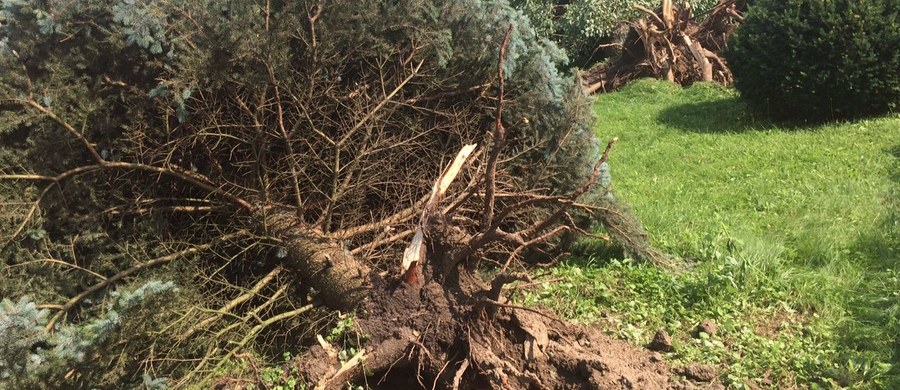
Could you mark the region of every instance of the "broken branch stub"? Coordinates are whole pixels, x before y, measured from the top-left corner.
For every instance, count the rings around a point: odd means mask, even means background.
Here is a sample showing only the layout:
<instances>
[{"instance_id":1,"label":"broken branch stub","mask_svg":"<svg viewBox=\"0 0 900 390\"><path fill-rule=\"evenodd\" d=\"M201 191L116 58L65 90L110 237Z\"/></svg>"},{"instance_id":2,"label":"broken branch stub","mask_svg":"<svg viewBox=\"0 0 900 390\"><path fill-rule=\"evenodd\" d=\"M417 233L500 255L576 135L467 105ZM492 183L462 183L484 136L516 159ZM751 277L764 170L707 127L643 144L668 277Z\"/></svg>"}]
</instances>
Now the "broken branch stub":
<instances>
[{"instance_id":1,"label":"broken branch stub","mask_svg":"<svg viewBox=\"0 0 900 390\"><path fill-rule=\"evenodd\" d=\"M452 162L442 174L435 183L430 197L424 208L420 222L416 228L413 238L409 246L405 249L401 265L401 272L404 276L404 281L409 284L414 284L418 283L417 273L418 273L417 265L424 261L425 254L424 241L424 225L429 215L437 210L437 205L440 201L467 161L477 146L474 144L469 144L462 147Z\"/></svg>"}]
</instances>

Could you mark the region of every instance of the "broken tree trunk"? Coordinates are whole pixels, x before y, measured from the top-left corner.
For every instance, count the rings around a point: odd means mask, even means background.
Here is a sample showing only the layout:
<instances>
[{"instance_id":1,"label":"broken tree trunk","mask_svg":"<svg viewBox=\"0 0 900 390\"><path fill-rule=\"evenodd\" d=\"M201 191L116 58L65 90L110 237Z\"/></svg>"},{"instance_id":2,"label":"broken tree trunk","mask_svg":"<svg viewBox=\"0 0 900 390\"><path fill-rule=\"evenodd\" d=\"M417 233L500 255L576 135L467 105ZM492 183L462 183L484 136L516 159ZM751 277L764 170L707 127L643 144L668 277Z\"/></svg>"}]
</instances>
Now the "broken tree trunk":
<instances>
[{"instance_id":1,"label":"broken tree trunk","mask_svg":"<svg viewBox=\"0 0 900 390\"><path fill-rule=\"evenodd\" d=\"M682 38L683 42L689 49L694 59L700 67L702 77L702 81L713 81L713 68L709 61L704 53L707 51L697 42L692 42L689 36L683 34Z\"/></svg>"},{"instance_id":2,"label":"broken tree trunk","mask_svg":"<svg viewBox=\"0 0 900 390\"><path fill-rule=\"evenodd\" d=\"M349 311L356 307L363 299L371 294L372 282L371 270L367 264L354 256L335 239L315 229L297 223L296 214L289 210L276 210L268 209L263 217L265 228L271 236L280 238L284 257L283 263L286 268L294 271L308 284L318 292L317 297L328 307L336 310ZM424 229L429 216L437 211L435 210L452 182L476 147L473 143L464 147L435 184L431 196L425 205L420 224L416 229L409 248L405 252L401 266L404 281L408 284L419 284L420 263L425 259L425 246Z\"/></svg>"},{"instance_id":3,"label":"broken tree trunk","mask_svg":"<svg viewBox=\"0 0 900 390\"><path fill-rule=\"evenodd\" d=\"M671 1L665 0L659 8L652 10L636 5L647 17L634 23L622 44L623 49L621 55L584 73L583 77L587 85L585 91L589 93L614 91L634 80L647 77L669 80L681 85L689 85L698 81L716 82L725 85L733 84L733 76L725 61L717 54L727 48L727 42L734 30L743 20L742 14L746 8L746 0L720 0L702 21L695 20L688 2L673 6Z\"/></svg>"}]
</instances>

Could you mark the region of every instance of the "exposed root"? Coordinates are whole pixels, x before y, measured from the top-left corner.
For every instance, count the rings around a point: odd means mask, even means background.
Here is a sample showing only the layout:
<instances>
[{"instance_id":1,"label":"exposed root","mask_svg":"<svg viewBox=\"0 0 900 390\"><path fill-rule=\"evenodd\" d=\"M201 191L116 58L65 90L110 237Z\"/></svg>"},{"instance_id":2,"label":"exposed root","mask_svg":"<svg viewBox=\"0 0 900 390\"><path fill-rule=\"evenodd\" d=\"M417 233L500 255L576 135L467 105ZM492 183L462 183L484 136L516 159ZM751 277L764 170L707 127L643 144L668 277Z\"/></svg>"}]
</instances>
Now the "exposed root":
<instances>
[{"instance_id":1,"label":"exposed root","mask_svg":"<svg viewBox=\"0 0 900 390\"><path fill-rule=\"evenodd\" d=\"M400 383L416 388L461 389L549 389L594 388L627 389L639 388L656 389L679 388L683 386L663 363L653 360L652 353L609 338L595 330L567 324L542 313L502 306L493 314L486 314L471 303L475 298L462 289L477 290L476 286L460 289L443 287L432 281L418 291L404 287L375 296L363 305L358 318L359 324L357 331L369 337L356 361L352 359L342 364L317 346L308 354L291 362L294 370L322 389L335 389L348 383L368 383L376 388L389 388Z\"/></svg>"},{"instance_id":2,"label":"exposed root","mask_svg":"<svg viewBox=\"0 0 900 390\"><path fill-rule=\"evenodd\" d=\"M746 0L720 0L703 21L695 20L688 2L676 6L664 0L662 7L652 10L639 6L635 6L646 14L646 18L633 24L622 46L621 55L588 71L584 76L586 93L616 91L634 79L646 77L670 80L681 85L688 85L698 81L706 81L729 85L733 83L733 76L725 61L718 54L726 48L728 39L734 30L743 20L742 14L746 7Z\"/></svg>"}]
</instances>

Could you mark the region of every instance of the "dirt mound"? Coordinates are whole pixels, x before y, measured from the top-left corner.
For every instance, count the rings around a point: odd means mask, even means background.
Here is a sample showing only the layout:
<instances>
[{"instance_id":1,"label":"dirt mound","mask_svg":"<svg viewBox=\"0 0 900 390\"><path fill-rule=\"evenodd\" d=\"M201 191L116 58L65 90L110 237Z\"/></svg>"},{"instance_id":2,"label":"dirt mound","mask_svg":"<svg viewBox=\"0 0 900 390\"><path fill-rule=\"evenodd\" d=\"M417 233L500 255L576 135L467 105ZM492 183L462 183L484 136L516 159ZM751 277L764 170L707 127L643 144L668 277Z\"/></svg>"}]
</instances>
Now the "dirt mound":
<instances>
[{"instance_id":1,"label":"dirt mound","mask_svg":"<svg viewBox=\"0 0 900 390\"><path fill-rule=\"evenodd\" d=\"M374 388L503 389L680 389L689 386L674 377L670 369L650 352L611 338L594 329L566 323L540 311L494 301L488 296L490 290L472 276L451 286L430 282L418 290L400 284L372 297L361 307L356 331L368 339L363 347L364 361L349 360L342 364L328 345L320 345L295 363L294 368L308 378L319 378L318 388L337 389L349 383L367 383Z\"/></svg>"}]
</instances>

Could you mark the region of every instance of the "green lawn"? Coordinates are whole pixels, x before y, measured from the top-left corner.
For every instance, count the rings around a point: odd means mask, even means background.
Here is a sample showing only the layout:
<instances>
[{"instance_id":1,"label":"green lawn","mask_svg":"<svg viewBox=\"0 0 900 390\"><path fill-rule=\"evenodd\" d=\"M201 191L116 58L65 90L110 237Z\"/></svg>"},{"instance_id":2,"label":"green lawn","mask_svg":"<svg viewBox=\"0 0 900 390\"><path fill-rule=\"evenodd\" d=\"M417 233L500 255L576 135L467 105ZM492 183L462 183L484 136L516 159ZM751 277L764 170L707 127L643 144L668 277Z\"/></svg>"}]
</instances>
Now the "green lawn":
<instances>
[{"instance_id":1,"label":"green lawn","mask_svg":"<svg viewBox=\"0 0 900 390\"><path fill-rule=\"evenodd\" d=\"M809 387L900 388L900 169L900 116L804 128L780 128L753 117L733 91L710 85L697 85L686 90L664 82L640 81L617 93L600 96L596 103L600 138L620 137L611 161L615 193L633 208L659 248L684 258L685 265L675 272L591 255L590 251L553 270L552 278L564 278L563 282L549 283L523 297L525 302L551 304L568 318L600 324L613 333L643 345L657 329L666 328L674 337L677 351L668 355L674 366L695 360L720 367L719 381L735 389L754 385L770 388ZM691 337L694 326L702 319L714 319L721 327L715 336Z\"/></svg>"}]
</instances>

